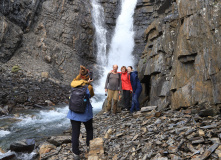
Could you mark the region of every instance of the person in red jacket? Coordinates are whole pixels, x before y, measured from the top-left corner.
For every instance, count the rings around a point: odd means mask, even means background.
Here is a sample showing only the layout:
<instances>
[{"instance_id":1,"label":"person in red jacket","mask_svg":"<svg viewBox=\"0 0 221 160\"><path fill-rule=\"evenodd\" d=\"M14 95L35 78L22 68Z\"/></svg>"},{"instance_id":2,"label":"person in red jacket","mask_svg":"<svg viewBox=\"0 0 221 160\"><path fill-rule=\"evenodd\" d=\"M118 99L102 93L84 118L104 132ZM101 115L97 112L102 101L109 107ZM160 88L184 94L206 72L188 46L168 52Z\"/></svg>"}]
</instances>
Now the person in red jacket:
<instances>
[{"instance_id":1,"label":"person in red jacket","mask_svg":"<svg viewBox=\"0 0 221 160\"><path fill-rule=\"evenodd\" d=\"M124 100L125 106L125 110L126 108L129 112L130 108L130 102L132 90L132 88L130 80L130 76L127 72L127 70L125 66L122 66L121 69L121 82L123 93Z\"/></svg>"}]
</instances>

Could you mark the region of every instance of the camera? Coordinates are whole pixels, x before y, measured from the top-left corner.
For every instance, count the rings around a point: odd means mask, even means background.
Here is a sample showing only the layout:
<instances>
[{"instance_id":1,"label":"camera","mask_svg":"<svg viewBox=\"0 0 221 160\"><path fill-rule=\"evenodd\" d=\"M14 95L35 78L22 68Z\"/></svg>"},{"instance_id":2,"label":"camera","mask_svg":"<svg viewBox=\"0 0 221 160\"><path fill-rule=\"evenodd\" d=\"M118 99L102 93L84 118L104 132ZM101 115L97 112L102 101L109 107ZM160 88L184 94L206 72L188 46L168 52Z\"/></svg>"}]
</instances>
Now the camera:
<instances>
[{"instance_id":1,"label":"camera","mask_svg":"<svg viewBox=\"0 0 221 160\"><path fill-rule=\"evenodd\" d=\"M93 80L93 72L89 72L89 76L90 80Z\"/></svg>"}]
</instances>

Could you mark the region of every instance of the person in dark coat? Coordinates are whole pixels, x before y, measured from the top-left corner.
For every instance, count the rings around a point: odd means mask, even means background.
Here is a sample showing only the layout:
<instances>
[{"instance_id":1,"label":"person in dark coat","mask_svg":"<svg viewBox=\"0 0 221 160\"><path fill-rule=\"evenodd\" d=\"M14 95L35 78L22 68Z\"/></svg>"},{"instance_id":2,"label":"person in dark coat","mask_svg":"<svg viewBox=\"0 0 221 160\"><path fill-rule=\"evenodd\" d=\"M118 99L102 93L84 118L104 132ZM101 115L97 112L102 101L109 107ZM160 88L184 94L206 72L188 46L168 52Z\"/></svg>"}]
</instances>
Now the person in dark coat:
<instances>
[{"instance_id":1,"label":"person in dark coat","mask_svg":"<svg viewBox=\"0 0 221 160\"><path fill-rule=\"evenodd\" d=\"M127 70L130 75L130 79L133 91L132 98L132 105L130 111L132 114L134 111L138 111L140 110L139 97L142 91L142 86L139 79L138 78L138 73L137 71L133 71L132 65L131 67L130 65L127 69Z\"/></svg>"}]
</instances>

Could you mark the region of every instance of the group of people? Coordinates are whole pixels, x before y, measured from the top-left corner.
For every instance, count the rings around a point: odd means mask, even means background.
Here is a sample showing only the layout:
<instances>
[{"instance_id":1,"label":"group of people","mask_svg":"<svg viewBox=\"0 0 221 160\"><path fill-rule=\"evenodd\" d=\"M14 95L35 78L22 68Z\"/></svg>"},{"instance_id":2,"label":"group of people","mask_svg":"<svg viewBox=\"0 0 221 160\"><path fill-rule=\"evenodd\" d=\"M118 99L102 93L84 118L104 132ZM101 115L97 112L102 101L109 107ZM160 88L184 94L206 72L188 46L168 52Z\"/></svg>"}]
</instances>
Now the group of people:
<instances>
[{"instance_id":1,"label":"group of people","mask_svg":"<svg viewBox=\"0 0 221 160\"><path fill-rule=\"evenodd\" d=\"M107 98L108 102L106 107L106 111L111 111L112 107L112 113L116 115L117 109L117 105L119 97L120 92L123 91L124 100L125 104L125 109L130 110L131 113L140 110L139 104L139 100L138 100L142 90L142 87L139 80L137 71L133 71L133 68L130 66L126 68L125 66L121 67L121 72L117 72L118 68L118 65L113 65L113 70L108 73L105 85L105 93L106 91L108 96ZM79 74L71 83L71 87L75 88L80 87L86 86L84 99L85 103L85 110L83 113L79 113L75 112L70 109L70 103L69 106L69 111L67 115L71 122L72 128L72 146L73 158L76 160L80 159L79 154L80 156L79 143L80 128L82 121L85 126L87 135L86 142L87 146L89 146L89 141L93 139L93 115L92 106L89 99L94 96L94 91L91 82L94 80L90 78L89 70L84 66L80 66ZM130 105L131 95L132 93L132 104L130 108ZM113 108L112 105L112 99L113 101Z\"/></svg>"},{"instance_id":2,"label":"group of people","mask_svg":"<svg viewBox=\"0 0 221 160\"><path fill-rule=\"evenodd\" d=\"M140 110L139 97L142 91L142 87L140 82L138 78L138 72L133 70L132 66L128 66L127 68L124 66L121 67L121 72L117 72L118 68L118 65L113 65L113 70L109 73L108 73L105 85L105 92L107 92L108 93L106 111L107 112L111 111L111 105L113 100L112 114L116 114L117 108L118 98L121 91L123 92L124 102L124 108L132 113L135 111L139 111ZM131 95L132 93L132 105L130 105Z\"/></svg>"}]
</instances>

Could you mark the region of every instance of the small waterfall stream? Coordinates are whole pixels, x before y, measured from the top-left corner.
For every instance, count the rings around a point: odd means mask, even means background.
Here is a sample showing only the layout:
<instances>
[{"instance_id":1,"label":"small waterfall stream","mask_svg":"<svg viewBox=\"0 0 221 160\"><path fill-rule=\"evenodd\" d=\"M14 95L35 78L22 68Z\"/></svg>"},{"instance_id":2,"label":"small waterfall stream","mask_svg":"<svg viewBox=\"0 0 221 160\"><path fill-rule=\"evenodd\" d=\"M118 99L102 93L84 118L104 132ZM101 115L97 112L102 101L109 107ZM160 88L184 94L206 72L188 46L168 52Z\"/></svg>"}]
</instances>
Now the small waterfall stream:
<instances>
[{"instance_id":1,"label":"small waterfall stream","mask_svg":"<svg viewBox=\"0 0 221 160\"><path fill-rule=\"evenodd\" d=\"M61 106L56 106L55 105L54 110L47 109L43 110L36 109L28 110L20 110L13 114L13 113L7 116L4 116L0 117L0 147L3 149L8 149L11 143L21 140L29 138L32 138L38 141L51 136L56 135L60 135L64 133L62 132L70 128L70 122L66 117L68 111L68 107L64 105L59 105ZM25 160L31 159L34 154L32 153L30 154L25 154L22 156L26 156ZM24 158L19 158L22 159Z\"/></svg>"}]
</instances>

